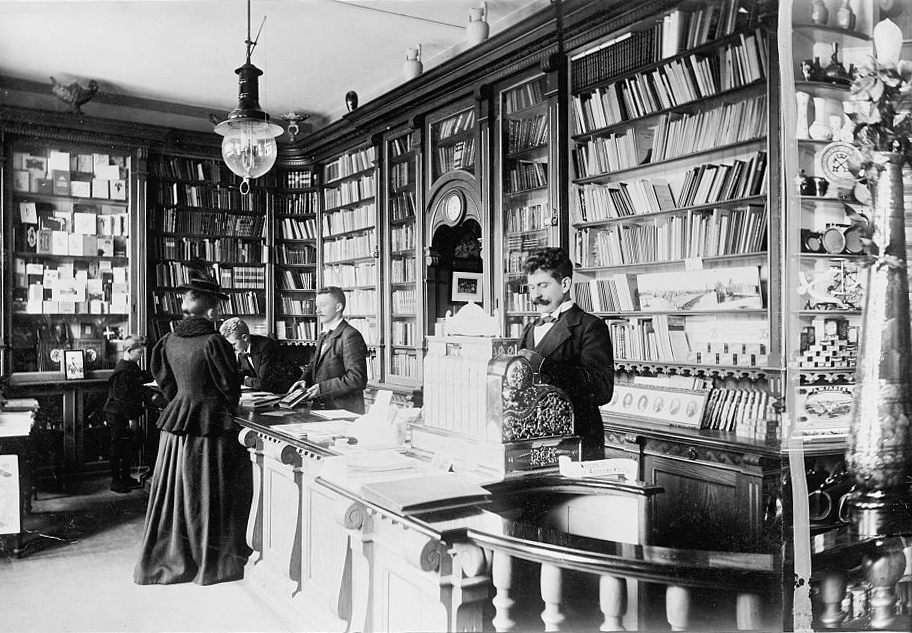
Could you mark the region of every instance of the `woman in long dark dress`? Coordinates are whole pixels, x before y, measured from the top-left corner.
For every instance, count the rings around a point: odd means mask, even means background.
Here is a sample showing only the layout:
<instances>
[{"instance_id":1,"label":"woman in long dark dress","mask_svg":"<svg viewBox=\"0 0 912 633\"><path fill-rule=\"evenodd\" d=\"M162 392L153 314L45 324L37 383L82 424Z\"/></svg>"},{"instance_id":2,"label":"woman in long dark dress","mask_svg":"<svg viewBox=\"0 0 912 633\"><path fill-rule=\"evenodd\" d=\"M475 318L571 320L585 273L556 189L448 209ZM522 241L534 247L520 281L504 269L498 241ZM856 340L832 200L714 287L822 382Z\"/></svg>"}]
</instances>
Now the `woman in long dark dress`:
<instances>
[{"instance_id":1,"label":"woman in long dark dress","mask_svg":"<svg viewBox=\"0 0 912 633\"><path fill-rule=\"evenodd\" d=\"M167 584L192 581L202 585L240 579L250 551L245 541L246 524L252 492L252 470L246 450L237 441L238 428L231 417L241 394L234 349L219 333L214 323L220 298L227 298L214 280L194 278L185 285L182 306L185 318L155 345L150 361L151 370L158 384L169 401L158 420L161 435L147 512L140 557L134 572L136 584Z\"/></svg>"}]
</instances>

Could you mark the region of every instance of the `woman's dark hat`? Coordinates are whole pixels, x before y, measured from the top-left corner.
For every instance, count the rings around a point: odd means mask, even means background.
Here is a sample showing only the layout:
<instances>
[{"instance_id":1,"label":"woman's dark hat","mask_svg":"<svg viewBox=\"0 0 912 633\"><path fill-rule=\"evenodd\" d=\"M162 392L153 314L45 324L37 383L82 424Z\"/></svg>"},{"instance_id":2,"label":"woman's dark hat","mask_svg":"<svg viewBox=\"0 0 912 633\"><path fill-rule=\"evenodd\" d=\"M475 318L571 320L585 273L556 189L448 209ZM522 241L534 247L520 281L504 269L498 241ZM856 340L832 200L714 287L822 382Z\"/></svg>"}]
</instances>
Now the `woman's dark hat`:
<instances>
[{"instance_id":1,"label":"woman's dark hat","mask_svg":"<svg viewBox=\"0 0 912 633\"><path fill-rule=\"evenodd\" d=\"M199 277L191 276L187 282L177 287L178 290L185 291L191 290L202 293L214 295L221 300L225 300L229 299L229 295L221 291L220 285L213 279L206 277Z\"/></svg>"}]
</instances>

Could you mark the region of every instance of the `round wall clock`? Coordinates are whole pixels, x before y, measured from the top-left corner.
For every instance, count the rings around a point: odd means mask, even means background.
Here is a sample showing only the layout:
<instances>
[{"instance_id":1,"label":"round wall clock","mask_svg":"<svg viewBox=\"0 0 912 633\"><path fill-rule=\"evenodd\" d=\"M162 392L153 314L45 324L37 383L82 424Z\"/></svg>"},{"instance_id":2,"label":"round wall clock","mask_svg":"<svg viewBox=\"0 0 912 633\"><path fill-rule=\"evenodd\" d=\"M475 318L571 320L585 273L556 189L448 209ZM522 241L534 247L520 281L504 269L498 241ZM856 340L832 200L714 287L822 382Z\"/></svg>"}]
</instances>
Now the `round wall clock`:
<instances>
[{"instance_id":1,"label":"round wall clock","mask_svg":"<svg viewBox=\"0 0 912 633\"><path fill-rule=\"evenodd\" d=\"M852 185L861 178L858 172L861 164L861 155L855 146L850 143L839 141L828 144L823 150L820 157L822 170L825 177L832 182L846 186Z\"/></svg>"},{"instance_id":2,"label":"round wall clock","mask_svg":"<svg viewBox=\"0 0 912 633\"><path fill-rule=\"evenodd\" d=\"M464 200L462 195L457 191L453 191L446 196L442 203L445 218L450 222L455 224L460 220L464 211Z\"/></svg>"}]
</instances>

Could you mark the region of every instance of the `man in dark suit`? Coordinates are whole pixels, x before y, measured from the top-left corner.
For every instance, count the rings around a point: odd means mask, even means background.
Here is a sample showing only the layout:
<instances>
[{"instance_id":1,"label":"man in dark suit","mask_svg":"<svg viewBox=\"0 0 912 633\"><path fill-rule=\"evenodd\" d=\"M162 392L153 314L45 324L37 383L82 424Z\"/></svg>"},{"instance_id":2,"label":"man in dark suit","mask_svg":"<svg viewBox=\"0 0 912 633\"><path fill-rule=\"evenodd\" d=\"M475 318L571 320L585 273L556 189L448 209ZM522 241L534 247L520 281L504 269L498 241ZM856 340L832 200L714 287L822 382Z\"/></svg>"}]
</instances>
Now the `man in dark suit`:
<instances>
[{"instance_id":1,"label":"man in dark suit","mask_svg":"<svg viewBox=\"0 0 912 633\"><path fill-rule=\"evenodd\" d=\"M225 321L220 328L220 332L234 348L238 358L239 370L244 385L254 389L282 393L286 391L293 378L290 368L281 361L281 349L278 343L267 337L251 334L248 326L241 318L233 317Z\"/></svg>"},{"instance_id":2,"label":"man in dark suit","mask_svg":"<svg viewBox=\"0 0 912 633\"><path fill-rule=\"evenodd\" d=\"M544 381L563 390L572 401L575 418L575 431L582 439L582 460L604 459L604 431L599 406L610 401L613 391L614 378L612 345L608 328L601 319L585 312L570 299L572 264L566 252L558 248L546 248L532 253L524 264L530 297L540 315L536 321L527 325L522 334L521 348L535 351L544 358L540 371Z\"/></svg>"},{"instance_id":3,"label":"man in dark suit","mask_svg":"<svg viewBox=\"0 0 912 633\"><path fill-rule=\"evenodd\" d=\"M300 378L289 391L299 388L306 388L306 397L318 406L334 409L345 409L359 414L365 411L363 391L367 383L367 369L366 365L367 347L360 332L342 318L346 300L343 291L334 285L317 290L316 310L322 329L313 358L305 368Z\"/></svg>"}]
</instances>

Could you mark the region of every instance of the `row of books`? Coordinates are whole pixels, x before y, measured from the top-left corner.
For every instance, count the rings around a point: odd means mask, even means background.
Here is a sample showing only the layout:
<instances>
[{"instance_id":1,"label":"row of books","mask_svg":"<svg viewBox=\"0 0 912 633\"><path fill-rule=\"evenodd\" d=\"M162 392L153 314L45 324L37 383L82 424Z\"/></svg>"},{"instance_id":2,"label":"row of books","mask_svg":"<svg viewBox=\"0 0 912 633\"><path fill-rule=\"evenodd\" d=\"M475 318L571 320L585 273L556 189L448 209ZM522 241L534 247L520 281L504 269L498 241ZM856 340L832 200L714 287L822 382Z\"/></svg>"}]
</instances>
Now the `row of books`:
<instances>
[{"instance_id":1,"label":"row of books","mask_svg":"<svg viewBox=\"0 0 912 633\"><path fill-rule=\"evenodd\" d=\"M504 111L505 115L510 115L518 111L543 102L544 100L545 83L544 78L538 78L511 89L504 91L502 95Z\"/></svg>"},{"instance_id":2,"label":"row of books","mask_svg":"<svg viewBox=\"0 0 912 633\"><path fill-rule=\"evenodd\" d=\"M575 95L572 101L576 132L584 134L625 121L640 118L665 109L673 108L759 81L766 76L768 61L759 34L746 34L737 42L723 46L713 55L692 55L671 61L652 70L642 72L596 89Z\"/></svg>"},{"instance_id":3,"label":"row of books","mask_svg":"<svg viewBox=\"0 0 912 633\"><path fill-rule=\"evenodd\" d=\"M316 340L316 321L312 319L282 319L275 322L276 330L276 335L278 340Z\"/></svg>"},{"instance_id":4,"label":"row of books","mask_svg":"<svg viewBox=\"0 0 912 633\"><path fill-rule=\"evenodd\" d=\"M417 328L416 323L412 320L393 320L391 324L391 339L393 345L410 346L414 346L417 339L416 334Z\"/></svg>"},{"instance_id":5,"label":"row of books","mask_svg":"<svg viewBox=\"0 0 912 633\"><path fill-rule=\"evenodd\" d=\"M545 145L549 137L549 120L547 114L540 114L530 117L506 120L507 144L507 153L513 153Z\"/></svg>"},{"instance_id":6,"label":"row of books","mask_svg":"<svg viewBox=\"0 0 912 633\"><path fill-rule=\"evenodd\" d=\"M314 191L310 192L300 192L280 194L275 197L275 206L277 213L284 214L294 214L299 215L316 213L319 208L319 192Z\"/></svg>"},{"instance_id":7,"label":"row of books","mask_svg":"<svg viewBox=\"0 0 912 633\"><path fill-rule=\"evenodd\" d=\"M588 312L605 313L613 313L635 311L640 309L636 283L636 275L616 274L592 280L574 282L573 287L575 300L580 307Z\"/></svg>"},{"instance_id":8,"label":"row of books","mask_svg":"<svg viewBox=\"0 0 912 633\"><path fill-rule=\"evenodd\" d=\"M531 298L526 289L519 291L513 291L508 288L505 292L505 300L507 307L507 311L512 312L530 312L535 310L535 306L532 302Z\"/></svg>"},{"instance_id":9,"label":"row of books","mask_svg":"<svg viewBox=\"0 0 912 633\"><path fill-rule=\"evenodd\" d=\"M401 258L393 258L390 263L390 277L391 283L409 283L416 281L416 259L413 255Z\"/></svg>"},{"instance_id":10,"label":"row of books","mask_svg":"<svg viewBox=\"0 0 912 633\"><path fill-rule=\"evenodd\" d=\"M377 250L376 231L370 231L364 233L347 236L337 239L323 241L323 263L330 264L340 260L373 257Z\"/></svg>"},{"instance_id":11,"label":"row of books","mask_svg":"<svg viewBox=\"0 0 912 633\"><path fill-rule=\"evenodd\" d=\"M416 378L419 373L419 361L417 357L414 353L403 350L394 350L391 355L390 359L391 365L391 373L398 376L409 378Z\"/></svg>"},{"instance_id":12,"label":"row of books","mask_svg":"<svg viewBox=\"0 0 912 633\"><path fill-rule=\"evenodd\" d=\"M369 174L354 180L343 182L335 187L326 188L323 190L324 202L324 209L330 209L341 206L358 202L375 196L375 179L373 174Z\"/></svg>"},{"instance_id":13,"label":"row of books","mask_svg":"<svg viewBox=\"0 0 912 633\"><path fill-rule=\"evenodd\" d=\"M260 266L236 266L224 267L218 264L214 264L215 275L223 289L265 289L266 279L266 271L264 267Z\"/></svg>"},{"instance_id":14,"label":"row of books","mask_svg":"<svg viewBox=\"0 0 912 633\"><path fill-rule=\"evenodd\" d=\"M261 266L224 266L216 262L209 267L209 273L215 277L223 288L265 288L265 268ZM187 283L190 279L189 268L180 262L172 261L165 261L155 264L155 283L159 286L176 287Z\"/></svg>"},{"instance_id":15,"label":"row of books","mask_svg":"<svg viewBox=\"0 0 912 633\"><path fill-rule=\"evenodd\" d=\"M546 234L541 234L529 233L527 234L517 234L507 235L505 239L506 253L505 263L506 267L505 272L510 273L521 273L523 270L523 265L528 254L535 250L546 247L550 245L550 237Z\"/></svg>"},{"instance_id":16,"label":"row of books","mask_svg":"<svg viewBox=\"0 0 912 633\"><path fill-rule=\"evenodd\" d=\"M506 208L504 212L505 232L510 233L531 231L535 231L551 227L552 213L548 205L538 204Z\"/></svg>"},{"instance_id":17,"label":"row of books","mask_svg":"<svg viewBox=\"0 0 912 633\"><path fill-rule=\"evenodd\" d=\"M166 237L161 237L150 240L152 248L153 257L160 259L177 259L186 260L198 258L207 261L246 263L266 263L266 252L263 248L261 243L229 238L201 239L189 240L184 238Z\"/></svg>"},{"instance_id":18,"label":"row of books","mask_svg":"<svg viewBox=\"0 0 912 633\"><path fill-rule=\"evenodd\" d=\"M436 156L438 169L437 174L441 174L451 171L462 169L469 169L475 165L475 142L474 138L470 138L458 142L451 146L438 147Z\"/></svg>"},{"instance_id":19,"label":"row of books","mask_svg":"<svg viewBox=\"0 0 912 633\"><path fill-rule=\"evenodd\" d=\"M376 222L376 209L374 201L351 208L322 214L322 229L324 237L330 237L339 233L361 229L372 229Z\"/></svg>"},{"instance_id":20,"label":"row of books","mask_svg":"<svg viewBox=\"0 0 912 633\"><path fill-rule=\"evenodd\" d=\"M377 268L375 262L360 262L362 263L344 264L323 267L323 278L322 282L324 286L338 286L342 287L363 286L369 286L377 284Z\"/></svg>"},{"instance_id":21,"label":"row of books","mask_svg":"<svg viewBox=\"0 0 912 633\"><path fill-rule=\"evenodd\" d=\"M407 290L401 289L392 291L391 303L392 302L393 315L399 315L410 316L416 314L417 294L415 290Z\"/></svg>"},{"instance_id":22,"label":"row of books","mask_svg":"<svg viewBox=\"0 0 912 633\"><path fill-rule=\"evenodd\" d=\"M314 271L304 271L286 269L277 271L276 275L283 290L314 290L316 287L316 275Z\"/></svg>"},{"instance_id":23,"label":"row of books","mask_svg":"<svg viewBox=\"0 0 912 633\"><path fill-rule=\"evenodd\" d=\"M315 247L310 245L298 245L292 246L285 244L278 244L275 248L277 260L279 264L299 265L306 264L316 264L317 252Z\"/></svg>"},{"instance_id":24,"label":"row of books","mask_svg":"<svg viewBox=\"0 0 912 633\"><path fill-rule=\"evenodd\" d=\"M761 194L765 191L766 152L759 152L749 160L736 159L730 164L705 164L687 171L675 186L679 190L676 195L669 182L663 178L648 178L605 185L594 183L577 186L578 204L571 208L572 223L594 222L649 213L654 213L692 206L736 200Z\"/></svg>"},{"instance_id":25,"label":"row of books","mask_svg":"<svg viewBox=\"0 0 912 633\"><path fill-rule=\"evenodd\" d=\"M294 218L287 217L278 219L277 223L279 239L299 240L308 239L316 239L317 235L317 228L316 217L300 218Z\"/></svg>"},{"instance_id":26,"label":"row of books","mask_svg":"<svg viewBox=\"0 0 912 633\"><path fill-rule=\"evenodd\" d=\"M732 389L716 388L711 391L705 406L700 428L734 432L738 435L764 439L767 433L766 422L766 413L767 407L770 403L769 394L765 391L751 389Z\"/></svg>"},{"instance_id":27,"label":"row of books","mask_svg":"<svg viewBox=\"0 0 912 633\"><path fill-rule=\"evenodd\" d=\"M648 161L648 154L638 147L637 138L642 134L635 130L629 130L625 133L619 134L612 134L602 137L593 138L585 143L576 145L571 152L577 178L586 178L604 175L617 171L632 168Z\"/></svg>"},{"instance_id":28,"label":"row of books","mask_svg":"<svg viewBox=\"0 0 912 633\"><path fill-rule=\"evenodd\" d=\"M475 114L474 109L469 109L441 121L436 124L435 128L437 140L441 141L469 130L474 126L475 118Z\"/></svg>"},{"instance_id":29,"label":"row of books","mask_svg":"<svg viewBox=\"0 0 912 633\"><path fill-rule=\"evenodd\" d=\"M347 153L340 156L335 160L329 163L324 166L324 182L328 183L338 179L347 177L366 170L372 167L376 160L376 150L373 145L363 149Z\"/></svg>"},{"instance_id":30,"label":"row of books","mask_svg":"<svg viewBox=\"0 0 912 633\"><path fill-rule=\"evenodd\" d=\"M583 267L617 266L629 264L672 261L685 259L754 253L763 250L766 242L767 212L764 206L749 206L740 208L721 209L716 212L697 212L653 218L648 224L615 225L605 229L581 229L583 249L581 258Z\"/></svg>"},{"instance_id":31,"label":"row of books","mask_svg":"<svg viewBox=\"0 0 912 633\"><path fill-rule=\"evenodd\" d=\"M152 203L167 206L187 206L200 208L221 209L228 211L257 211L262 212L266 207L268 192L261 190L252 190L246 195L242 195L236 187L182 184L175 182L173 183L151 183L149 187L149 196Z\"/></svg>"},{"instance_id":32,"label":"row of books","mask_svg":"<svg viewBox=\"0 0 912 633\"><path fill-rule=\"evenodd\" d=\"M571 85L578 90L603 81L608 78L629 72L635 68L657 61L662 47L656 43L659 35L654 28L637 31L630 31L591 48L571 58Z\"/></svg>"},{"instance_id":33,"label":"row of books","mask_svg":"<svg viewBox=\"0 0 912 633\"><path fill-rule=\"evenodd\" d=\"M390 231L390 247L393 252L404 250L414 250L416 243L416 231L414 223L392 227Z\"/></svg>"},{"instance_id":34,"label":"row of books","mask_svg":"<svg viewBox=\"0 0 912 633\"><path fill-rule=\"evenodd\" d=\"M724 104L716 108L692 115L662 115L654 127L654 132L649 162L656 162L690 154L710 150L717 147L739 143L761 138L767 134L767 109L766 96L762 95L754 98Z\"/></svg>"},{"instance_id":35,"label":"row of books","mask_svg":"<svg viewBox=\"0 0 912 633\"><path fill-rule=\"evenodd\" d=\"M390 187L396 190L413 182L414 176L414 170L412 161L402 161L404 162L394 163L389 166Z\"/></svg>"},{"instance_id":36,"label":"row of books","mask_svg":"<svg viewBox=\"0 0 912 633\"><path fill-rule=\"evenodd\" d=\"M351 289L343 291L346 298L346 311L351 314L355 314L364 315L376 313L377 309L377 291L373 289Z\"/></svg>"},{"instance_id":37,"label":"row of books","mask_svg":"<svg viewBox=\"0 0 912 633\"><path fill-rule=\"evenodd\" d=\"M547 186L548 182L548 163L544 161L527 161L520 160L511 162L510 166L506 173L506 185L507 193L515 193L523 191Z\"/></svg>"},{"instance_id":38,"label":"row of books","mask_svg":"<svg viewBox=\"0 0 912 633\"><path fill-rule=\"evenodd\" d=\"M377 328L377 323L375 318L366 318L360 317L350 318L346 317L347 322L357 329L362 335L367 345L377 345L379 342L379 336ZM368 371L370 374L371 366L371 355L368 358ZM379 373L374 374L379 376Z\"/></svg>"},{"instance_id":39,"label":"row of books","mask_svg":"<svg viewBox=\"0 0 912 633\"><path fill-rule=\"evenodd\" d=\"M149 168L153 177L161 179L227 184L235 184L236 177L222 161L212 160L202 160L179 157L156 156L149 161Z\"/></svg>"},{"instance_id":40,"label":"row of books","mask_svg":"<svg viewBox=\"0 0 912 633\"><path fill-rule=\"evenodd\" d=\"M393 221L402 220L415 217L415 194L412 192L404 192L391 197L388 202L390 218Z\"/></svg>"},{"instance_id":41,"label":"row of books","mask_svg":"<svg viewBox=\"0 0 912 633\"><path fill-rule=\"evenodd\" d=\"M304 188L315 187L317 184L316 174L309 170L288 170L280 175L280 186L286 188Z\"/></svg>"},{"instance_id":42,"label":"row of books","mask_svg":"<svg viewBox=\"0 0 912 633\"><path fill-rule=\"evenodd\" d=\"M639 318L628 320L612 320L607 322L611 336L614 356L617 360L627 360L669 362L686 362L690 349L685 328L685 317L670 315L655 315L648 318Z\"/></svg>"},{"instance_id":43,"label":"row of books","mask_svg":"<svg viewBox=\"0 0 912 633\"><path fill-rule=\"evenodd\" d=\"M240 215L225 211L188 211L184 209L166 208L158 208L153 213L154 227L158 230L167 233L187 233L218 236L255 237L265 237L264 215Z\"/></svg>"},{"instance_id":44,"label":"row of books","mask_svg":"<svg viewBox=\"0 0 912 633\"><path fill-rule=\"evenodd\" d=\"M303 298L295 296L286 296L284 295L279 298L279 306L283 315L315 316L315 298Z\"/></svg>"},{"instance_id":45,"label":"row of books","mask_svg":"<svg viewBox=\"0 0 912 633\"><path fill-rule=\"evenodd\" d=\"M232 293L227 300L220 301L220 310L221 314L259 315L265 312L265 297L257 292L249 291L247 292ZM180 314L182 310L182 293L175 291L165 291L155 290L152 294L154 314Z\"/></svg>"},{"instance_id":46,"label":"row of books","mask_svg":"<svg viewBox=\"0 0 912 633\"><path fill-rule=\"evenodd\" d=\"M396 158L411 150L411 135L405 134L389 140L389 151L392 158Z\"/></svg>"}]
</instances>

